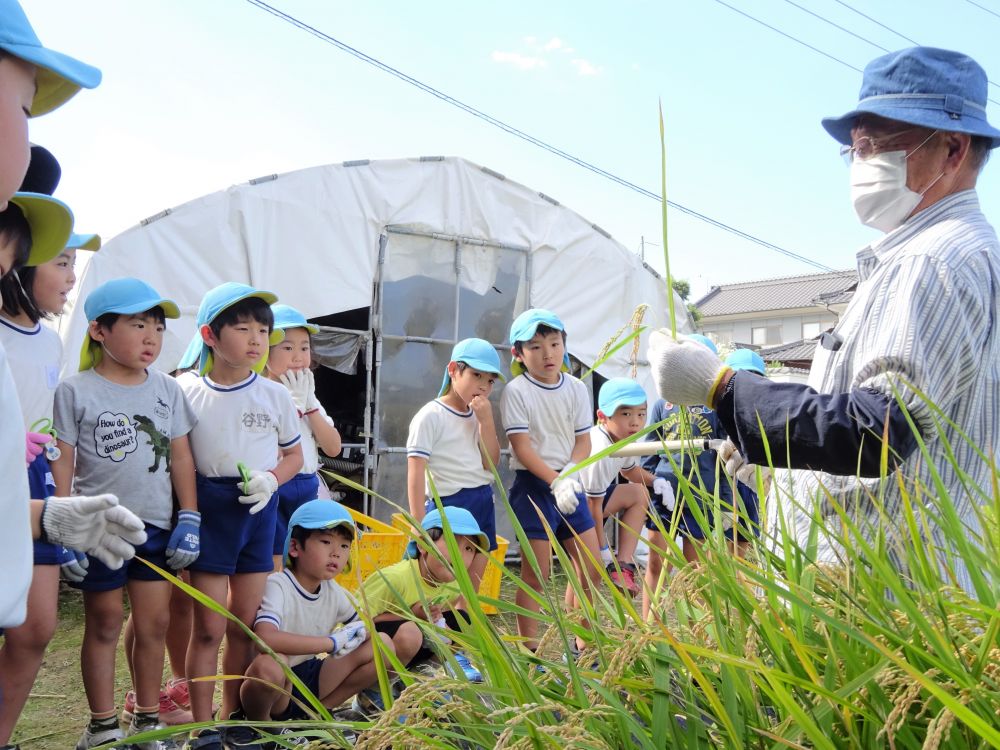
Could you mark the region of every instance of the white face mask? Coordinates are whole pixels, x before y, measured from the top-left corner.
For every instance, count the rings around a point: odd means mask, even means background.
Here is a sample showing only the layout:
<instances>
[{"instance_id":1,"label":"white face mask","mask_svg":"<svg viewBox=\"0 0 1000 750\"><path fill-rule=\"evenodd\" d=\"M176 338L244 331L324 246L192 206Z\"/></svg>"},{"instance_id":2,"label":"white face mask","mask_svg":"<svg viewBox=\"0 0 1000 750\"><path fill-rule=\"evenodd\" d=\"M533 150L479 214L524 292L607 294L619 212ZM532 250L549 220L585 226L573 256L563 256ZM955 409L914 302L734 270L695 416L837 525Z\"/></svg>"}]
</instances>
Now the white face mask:
<instances>
[{"instance_id":1,"label":"white face mask","mask_svg":"<svg viewBox=\"0 0 1000 750\"><path fill-rule=\"evenodd\" d=\"M943 176L943 172L918 194L907 187L907 157L921 147L931 138L933 134L909 154L904 151L892 151L875 154L866 160L854 159L851 164L851 198L854 209L861 223L887 233L897 228L906 220L921 201L925 193Z\"/></svg>"}]
</instances>

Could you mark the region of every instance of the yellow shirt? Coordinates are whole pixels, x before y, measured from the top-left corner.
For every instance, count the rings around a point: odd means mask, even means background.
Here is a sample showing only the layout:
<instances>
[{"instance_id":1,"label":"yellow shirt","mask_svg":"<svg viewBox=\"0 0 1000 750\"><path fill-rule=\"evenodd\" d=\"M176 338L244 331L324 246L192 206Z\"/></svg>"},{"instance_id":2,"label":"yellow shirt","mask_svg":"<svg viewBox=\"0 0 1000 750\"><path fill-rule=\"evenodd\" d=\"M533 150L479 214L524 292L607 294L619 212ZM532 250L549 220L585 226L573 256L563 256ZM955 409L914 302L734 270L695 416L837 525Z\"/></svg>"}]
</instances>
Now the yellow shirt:
<instances>
[{"instance_id":1,"label":"yellow shirt","mask_svg":"<svg viewBox=\"0 0 1000 750\"><path fill-rule=\"evenodd\" d=\"M420 572L419 559L406 559L387 567L376 571L363 582L358 604L366 609L370 617L376 617L386 612L399 617L405 617L412 613L412 606L418 602L444 606L457 600L460 596L460 590L456 581L436 586L425 580Z\"/></svg>"}]
</instances>

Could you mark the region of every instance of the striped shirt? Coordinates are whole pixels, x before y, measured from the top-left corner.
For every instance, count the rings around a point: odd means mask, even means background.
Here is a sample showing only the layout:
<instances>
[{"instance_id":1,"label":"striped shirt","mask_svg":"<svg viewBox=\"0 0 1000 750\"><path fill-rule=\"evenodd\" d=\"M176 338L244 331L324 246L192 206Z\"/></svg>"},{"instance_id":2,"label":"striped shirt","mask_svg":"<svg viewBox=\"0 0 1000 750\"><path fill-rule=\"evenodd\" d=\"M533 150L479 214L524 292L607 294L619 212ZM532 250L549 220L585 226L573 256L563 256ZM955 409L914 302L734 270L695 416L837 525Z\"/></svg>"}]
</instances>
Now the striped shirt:
<instances>
[{"instance_id":1,"label":"striped shirt","mask_svg":"<svg viewBox=\"0 0 1000 750\"><path fill-rule=\"evenodd\" d=\"M917 482L924 492L934 492L933 465L970 540L983 533L974 508L990 496L991 470L976 449L996 461L1000 439L1000 330L996 327L1000 297L1000 242L981 211L975 190L948 195L858 254L859 286L835 330L843 344L835 352L818 346L808 384L822 393L842 393L854 388L871 388L892 397L894 387L921 430L928 452L926 460L918 449L900 468L909 493ZM879 480L797 471L777 479L780 487L791 479L795 498L817 497L817 481L844 507L870 539L880 522L885 529L892 561L903 568L896 540L909 534L894 531L905 523L899 487L893 475L879 488ZM941 561L948 546L934 515L929 513L927 529ZM961 560L954 558L945 563L956 575L952 582L971 592L971 579ZM821 537L818 558L827 562L840 559L835 542ZM831 503L823 501L819 506L830 528L841 527ZM809 519L800 509L795 520L800 543L807 538ZM868 492L884 492L884 517L866 498ZM919 393L942 411L938 418ZM954 453L954 464L948 459L948 445Z\"/></svg>"}]
</instances>

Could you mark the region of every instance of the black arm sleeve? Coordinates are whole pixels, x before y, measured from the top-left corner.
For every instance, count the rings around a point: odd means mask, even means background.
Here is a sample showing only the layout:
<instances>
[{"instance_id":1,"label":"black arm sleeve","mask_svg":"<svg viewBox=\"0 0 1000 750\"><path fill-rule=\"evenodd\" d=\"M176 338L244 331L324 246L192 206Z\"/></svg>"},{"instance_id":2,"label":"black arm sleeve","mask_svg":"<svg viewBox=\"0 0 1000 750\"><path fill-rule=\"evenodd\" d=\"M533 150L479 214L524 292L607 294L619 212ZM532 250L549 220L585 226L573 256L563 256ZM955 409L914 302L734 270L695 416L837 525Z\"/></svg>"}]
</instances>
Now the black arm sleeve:
<instances>
[{"instance_id":1,"label":"black arm sleeve","mask_svg":"<svg viewBox=\"0 0 1000 750\"><path fill-rule=\"evenodd\" d=\"M856 388L847 393L827 395L801 384L772 382L753 373L742 371L735 374L733 381L716 404L716 411L728 433L748 462L766 464L765 436L774 467L820 470L831 474L875 477L879 475L884 426L888 425L888 470L893 471L917 448L917 442L903 412L894 399L874 390Z\"/></svg>"}]
</instances>

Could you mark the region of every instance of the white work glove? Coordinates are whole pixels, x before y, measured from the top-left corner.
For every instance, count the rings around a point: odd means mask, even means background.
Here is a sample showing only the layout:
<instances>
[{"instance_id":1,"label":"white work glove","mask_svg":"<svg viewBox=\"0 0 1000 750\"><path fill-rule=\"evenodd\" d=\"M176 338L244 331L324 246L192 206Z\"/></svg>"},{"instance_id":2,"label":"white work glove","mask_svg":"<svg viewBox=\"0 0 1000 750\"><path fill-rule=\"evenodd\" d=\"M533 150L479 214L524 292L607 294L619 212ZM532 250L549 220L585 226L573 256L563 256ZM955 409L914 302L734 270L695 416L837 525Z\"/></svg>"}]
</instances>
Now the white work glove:
<instances>
[{"instance_id":1,"label":"white work glove","mask_svg":"<svg viewBox=\"0 0 1000 750\"><path fill-rule=\"evenodd\" d=\"M575 467L575 462L566 465L560 474L550 483L550 488L555 498L558 510L565 515L571 514L577 509L579 502L578 493L582 494L584 490L580 481L576 476L568 477L563 476Z\"/></svg>"},{"instance_id":2,"label":"white work glove","mask_svg":"<svg viewBox=\"0 0 1000 750\"><path fill-rule=\"evenodd\" d=\"M253 515L263 510L267 505L271 498L278 488L278 480L272 472L253 470L250 474L250 481L238 483L245 494L239 497L239 502L246 505L250 505L249 513Z\"/></svg>"},{"instance_id":3,"label":"white work glove","mask_svg":"<svg viewBox=\"0 0 1000 750\"><path fill-rule=\"evenodd\" d=\"M755 471L757 465L747 462L735 445L732 440L728 439L721 443L717 449L719 458L722 463L727 474L753 489L757 488ZM762 476L765 492L769 489L771 473L769 467L761 467Z\"/></svg>"},{"instance_id":4,"label":"white work glove","mask_svg":"<svg viewBox=\"0 0 1000 750\"><path fill-rule=\"evenodd\" d=\"M334 658L339 658L355 650L369 637L364 621L357 621L348 624L329 635L332 645L330 652Z\"/></svg>"},{"instance_id":5,"label":"white work glove","mask_svg":"<svg viewBox=\"0 0 1000 750\"><path fill-rule=\"evenodd\" d=\"M300 414L304 414L308 409L308 401L312 391L311 384L311 378L307 378L305 374L309 370L288 370L280 376L280 381L289 391L296 408Z\"/></svg>"},{"instance_id":6,"label":"white work glove","mask_svg":"<svg viewBox=\"0 0 1000 750\"><path fill-rule=\"evenodd\" d=\"M118 504L118 498L110 493L96 496L81 496L68 498L50 497L45 500L40 520L42 529L49 542L85 552L98 559L110 569L119 569L125 560L130 559L136 554L134 547L147 541L143 521L130 511Z\"/></svg>"},{"instance_id":7,"label":"white work glove","mask_svg":"<svg viewBox=\"0 0 1000 750\"><path fill-rule=\"evenodd\" d=\"M668 480L662 477L656 477L652 484L652 492L660 497L660 502L667 511L673 511L676 504L676 499L672 486Z\"/></svg>"},{"instance_id":8,"label":"white work glove","mask_svg":"<svg viewBox=\"0 0 1000 750\"><path fill-rule=\"evenodd\" d=\"M315 377L312 369L307 368L301 371L306 383L307 391L307 397L305 413L309 413L322 407L315 393Z\"/></svg>"},{"instance_id":9,"label":"white work glove","mask_svg":"<svg viewBox=\"0 0 1000 750\"><path fill-rule=\"evenodd\" d=\"M687 406L709 404L713 388L717 386L717 380L725 366L718 356L701 343L682 335L675 340L663 329L650 333L647 355L659 395L670 403Z\"/></svg>"}]
</instances>

